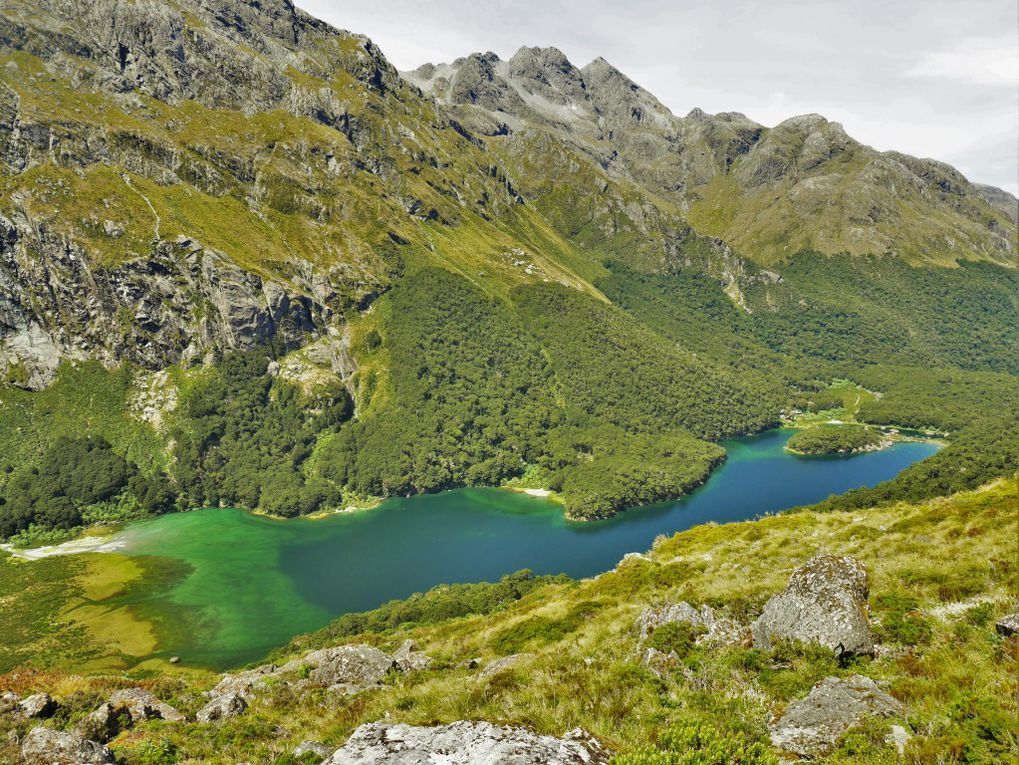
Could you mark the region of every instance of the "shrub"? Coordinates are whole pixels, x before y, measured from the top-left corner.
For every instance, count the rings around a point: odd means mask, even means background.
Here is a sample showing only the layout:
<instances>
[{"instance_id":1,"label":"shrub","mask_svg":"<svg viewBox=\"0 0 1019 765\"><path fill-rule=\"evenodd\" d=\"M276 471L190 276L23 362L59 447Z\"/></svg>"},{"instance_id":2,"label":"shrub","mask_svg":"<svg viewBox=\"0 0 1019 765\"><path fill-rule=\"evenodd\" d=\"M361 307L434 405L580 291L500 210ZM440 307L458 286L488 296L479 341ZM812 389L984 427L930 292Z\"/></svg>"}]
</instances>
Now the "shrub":
<instances>
[{"instance_id":1,"label":"shrub","mask_svg":"<svg viewBox=\"0 0 1019 765\"><path fill-rule=\"evenodd\" d=\"M725 732L709 724L688 722L674 725L661 735L657 747L614 757L610 765L778 765L778 759L765 742L751 740L741 733Z\"/></svg>"}]
</instances>

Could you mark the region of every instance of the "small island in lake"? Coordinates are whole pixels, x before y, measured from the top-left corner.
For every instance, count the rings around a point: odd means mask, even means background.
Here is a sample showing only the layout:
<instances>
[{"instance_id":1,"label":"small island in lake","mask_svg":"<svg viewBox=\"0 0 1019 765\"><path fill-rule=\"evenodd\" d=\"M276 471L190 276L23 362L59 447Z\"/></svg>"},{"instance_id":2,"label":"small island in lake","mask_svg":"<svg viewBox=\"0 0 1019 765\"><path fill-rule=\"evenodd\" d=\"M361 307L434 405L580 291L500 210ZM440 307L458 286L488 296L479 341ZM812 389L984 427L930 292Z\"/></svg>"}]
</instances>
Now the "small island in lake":
<instances>
[{"instance_id":1,"label":"small island in lake","mask_svg":"<svg viewBox=\"0 0 1019 765\"><path fill-rule=\"evenodd\" d=\"M877 450L889 445L890 441L885 434L863 425L855 424L821 424L804 429L794 434L787 442L786 449L793 454L808 455L845 454Z\"/></svg>"}]
</instances>

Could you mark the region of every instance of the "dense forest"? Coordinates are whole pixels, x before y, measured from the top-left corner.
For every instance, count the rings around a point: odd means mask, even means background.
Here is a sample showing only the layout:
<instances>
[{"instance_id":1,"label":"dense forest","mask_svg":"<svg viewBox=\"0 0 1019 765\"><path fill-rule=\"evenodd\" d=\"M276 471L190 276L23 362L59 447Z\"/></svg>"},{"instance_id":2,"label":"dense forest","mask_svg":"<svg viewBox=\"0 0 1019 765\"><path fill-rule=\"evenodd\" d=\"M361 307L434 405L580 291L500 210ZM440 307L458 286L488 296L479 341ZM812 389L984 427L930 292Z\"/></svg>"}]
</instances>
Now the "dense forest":
<instances>
[{"instance_id":1,"label":"dense forest","mask_svg":"<svg viewBox=\"0 0 1019 765\"><path fill-rule=\"evenodd\" d=\"M777 425L782 410L821 410L839 405L826 384L837 376L882 393L856 413L860 422L933 430L946 434L947 448L875 489L859 490L824 503L830 508L919 499L969 488L1017 470L1019 383L1013 374L1019 341L1014 274L997 266L967 264L955 269L911 268L892 258L840 258L806 253L789 261L777 283L747 282L741 306L704 270L675 268L649 274L610 259L597 287L608 300L550 282L493 294L463 276L434 266L414 268L379 302L372 329L355 349L364 371L357 379L358 408L340 381L306 391L273 371L285 349L265 347L227 353L211 365L173 373L180 402L158 433L128 413L136 372L126 366L109 372L93 364L69 365L51 388L35 394L8 388L0 421L0 535L34 539L48 530L193 506L235 505L289 517L332 508L354 499L523 481L558 491L571 518L593 518L681 494L699 483L725 457L716 440ZM796 438L811 441L800 452L837 451L872 444L871 430L812 428Z\"/></svg>"},{"instance_id":2,"label":"dense forest","mask_svg":"<svg viewBox=\"0 0 1019 765\"><path fill-rule=\"evenodd\" d=\"M803 429L794 434L787 442L786 448L792 452L808 455L818 455L844 453L858 451L879 446L882 441L881 434L866 426L851 424L822 424Z\"/></svg>"}]
</instances>

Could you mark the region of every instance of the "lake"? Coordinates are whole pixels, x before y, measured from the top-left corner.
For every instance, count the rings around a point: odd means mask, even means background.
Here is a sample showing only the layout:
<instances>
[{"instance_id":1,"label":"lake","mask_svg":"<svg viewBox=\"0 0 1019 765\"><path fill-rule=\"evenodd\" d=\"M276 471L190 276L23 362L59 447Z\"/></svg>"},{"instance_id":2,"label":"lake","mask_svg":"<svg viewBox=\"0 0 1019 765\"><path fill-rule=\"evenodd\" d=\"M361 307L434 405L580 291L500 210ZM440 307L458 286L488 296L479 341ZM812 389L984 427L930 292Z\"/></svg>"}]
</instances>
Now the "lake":
<instances>
[{"instance_id":1,"label":"lake","mask_svg":"<svg viewBox=\"0 0 1019 765\"><path fill-rule=\"evenodd\" d=\"M387 500L376 509L312 519L276 520L233 509L208 509L168 515L130 525L122 534L125 555L163 557L167 575L110 601L129 605L156 625L161 657L180 656L185 664L221 669L256 660L295 635L317 629L341 613L366 610L442 583L491 580L520 569L585 577L613 568L626 552L648 550L654 538L709 521L726 523L817 501L852 488L879 483L938 450L932 442L901 442L888 449L845 457L801 458L784 453L783 446L793 431L780 429L723 443L729 458L702 487L682 499L631 510L609 520L578 524L565 521L560 507L548 500L498 489L463 489L431 495Z\"/></svg>"}]
</instances>

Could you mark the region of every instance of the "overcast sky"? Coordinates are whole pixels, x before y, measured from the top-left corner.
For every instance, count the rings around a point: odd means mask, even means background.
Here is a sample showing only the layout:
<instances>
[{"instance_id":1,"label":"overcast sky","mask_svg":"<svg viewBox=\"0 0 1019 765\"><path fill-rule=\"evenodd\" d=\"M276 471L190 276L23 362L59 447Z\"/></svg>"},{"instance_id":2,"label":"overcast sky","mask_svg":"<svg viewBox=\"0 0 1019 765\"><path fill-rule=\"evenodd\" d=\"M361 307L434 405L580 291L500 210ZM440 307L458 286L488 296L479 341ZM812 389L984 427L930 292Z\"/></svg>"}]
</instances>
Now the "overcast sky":
<instances>
[{"instance_id":1,"label":"overcast sky","mask_svg":"<svg viewBox=\"0 0 1019 765\"><path fill-rule=\"evenodd\" d=\"M879 149L893 149L950 162L973 181L994 184L1019 195L1019 10L1015 0L840 0L769 0L632 0L626 3L603 0L429 0L377 0L355 3L338 0L296 0L299 6L338 27L369 35L400 70L450 60L472 52L490 50L507 59L522 45L556 46L578 67L601 55L681 116L696 106L710 112L739 111L768 126L797 114L816 112L843 124L850 135Z\"/></svg>"}]
</instances>

